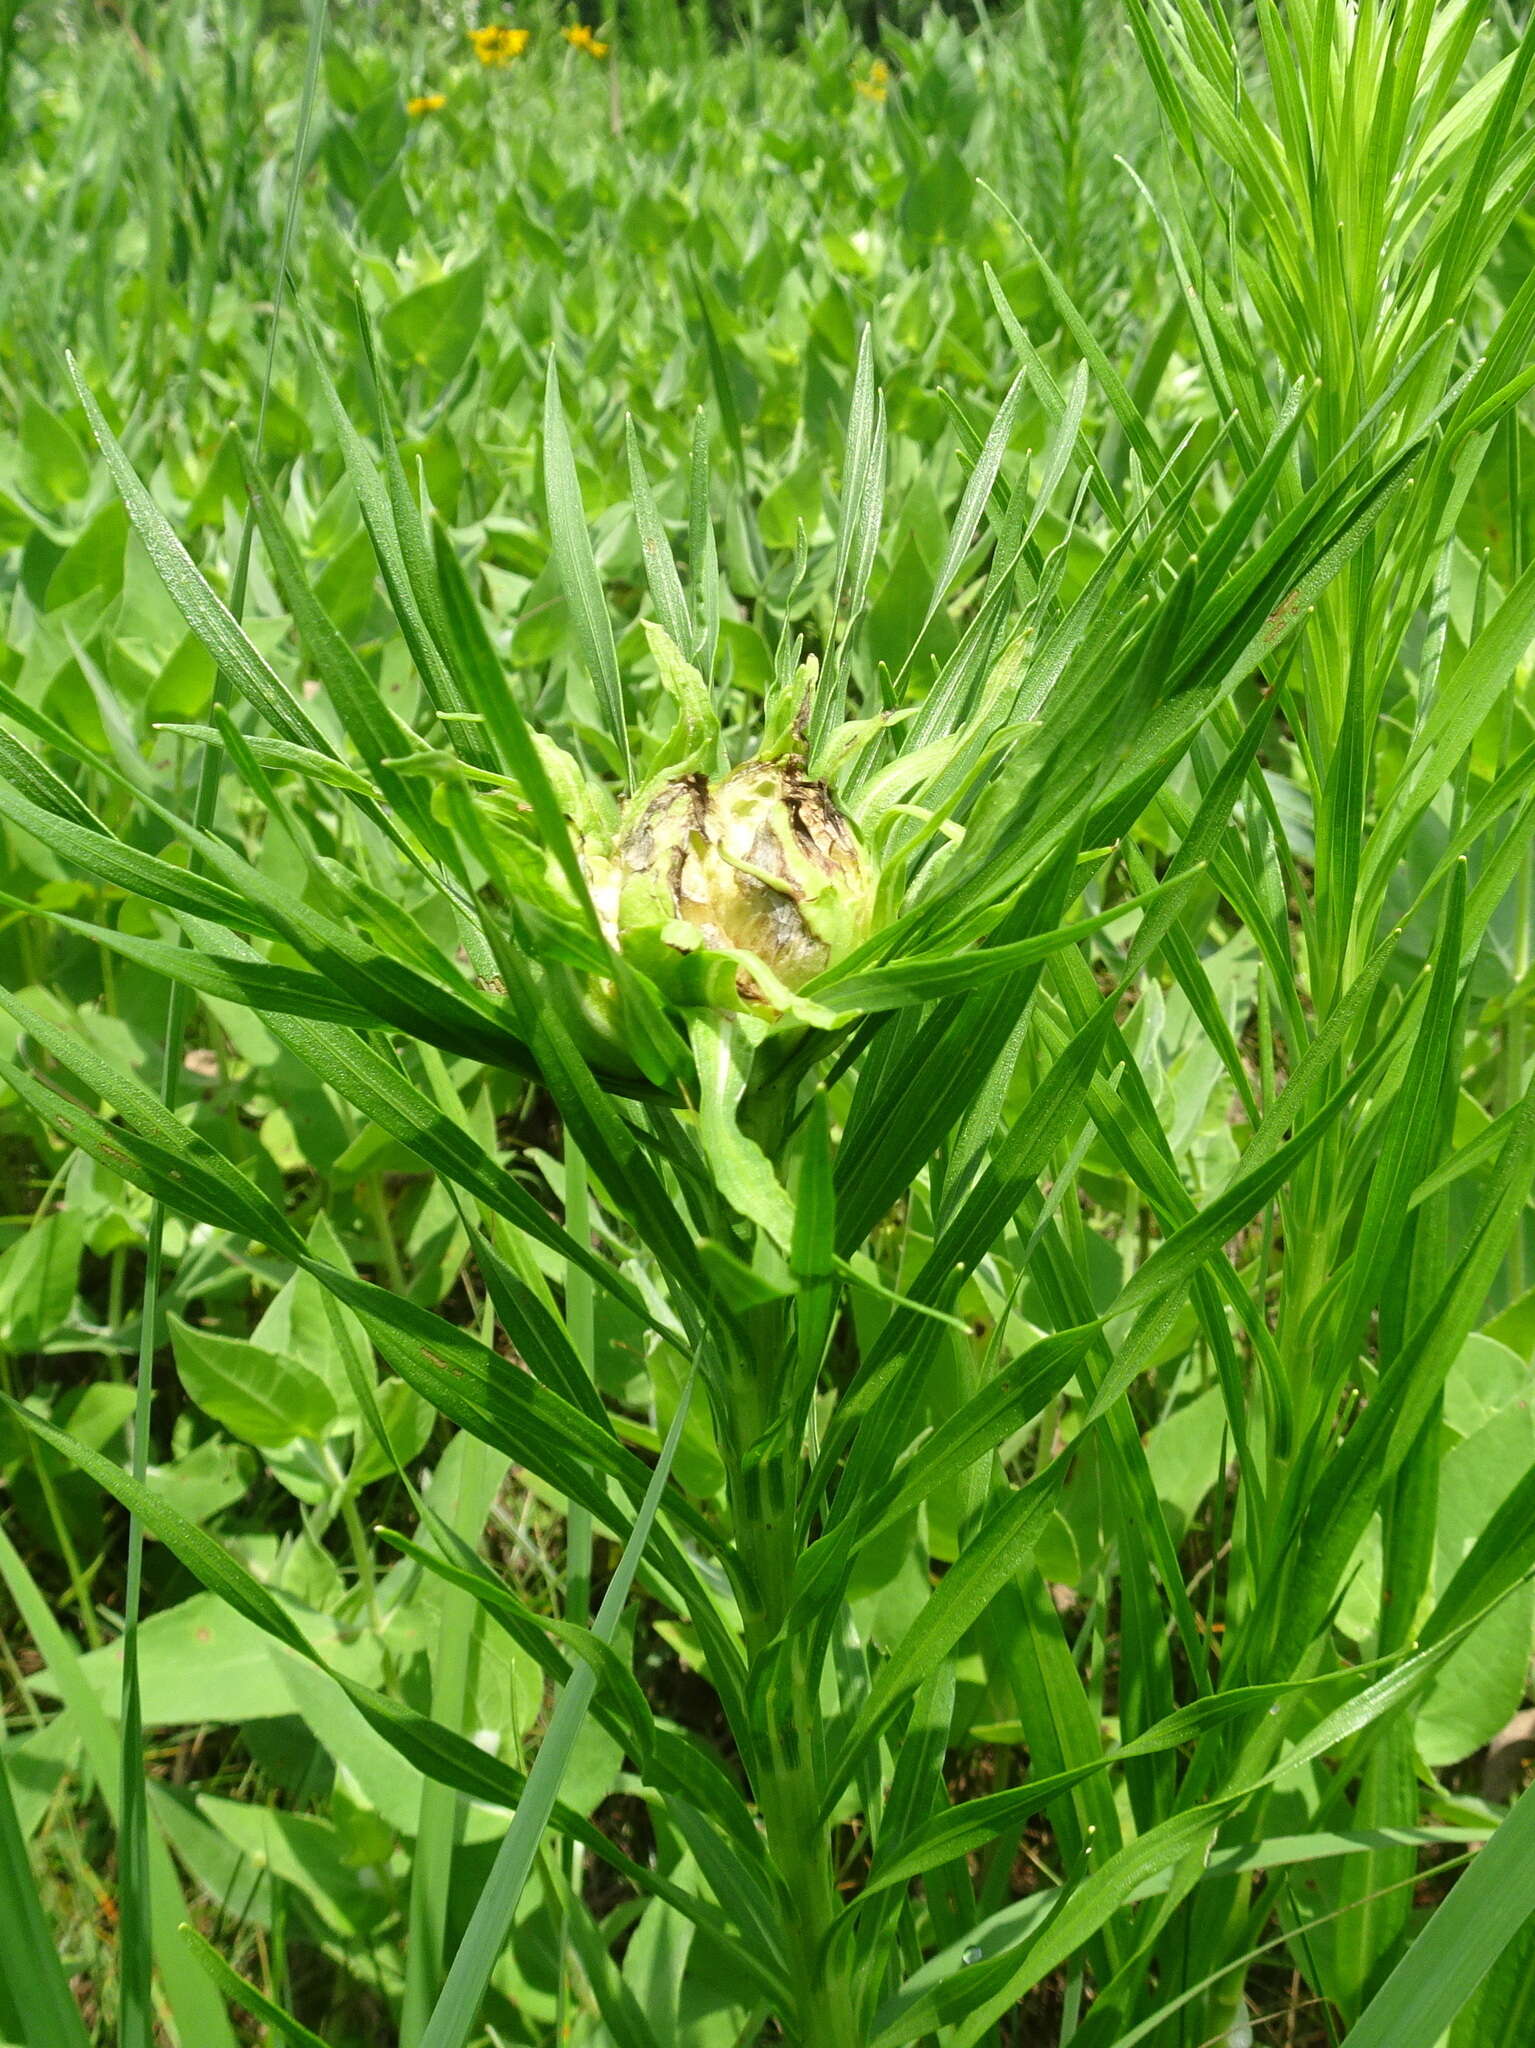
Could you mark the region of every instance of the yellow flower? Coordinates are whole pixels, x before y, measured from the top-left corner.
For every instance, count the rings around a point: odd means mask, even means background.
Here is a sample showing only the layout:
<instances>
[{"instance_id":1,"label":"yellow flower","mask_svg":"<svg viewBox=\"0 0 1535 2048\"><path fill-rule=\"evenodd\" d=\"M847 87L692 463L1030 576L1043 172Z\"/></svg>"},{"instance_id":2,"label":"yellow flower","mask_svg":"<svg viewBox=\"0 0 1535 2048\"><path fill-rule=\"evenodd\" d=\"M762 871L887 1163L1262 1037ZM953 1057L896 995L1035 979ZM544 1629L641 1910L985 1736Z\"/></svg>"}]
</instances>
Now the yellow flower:
<instances>
[{"instance_id":1,"label":"yellow flower","mask_svg":"<svg viewBox=\"0 0 1535 2048\"><path fill-rule=\"evenodd\" d=\"M609 44L596 38L591 29L584 22L565 27L561 31L565 38L573 47L583 50L595 59L605 58L609 51Z\"/></svg>"},{"instance_id":2,"label":"yellow flower","mask_svg":"<svg viewBox=\"0 0 1535 2048\"><path fill-rule=\"evenodd\" d=\"M413 118L419 118L442 110L446 103L446 95L442 93L429 93L406 100L406 113Z\"/></svg>"},{"instance_id":3,"label":"yellow flower","mask_svg":"<svg viewBox=\"0 0 1535 2048\"><path fill-rule=\"evenodd\" d=\"M885 102L890 75L889 66L881 59L875 58L871 65L867 78L854 80L854 87L856 92L876 102Z\"/></svg>"},{"instance_id":4,"label":"yellow flower","mask_svg":"<svg viewBox=\"0 0 1535 2048\"><path fill-rule=\"evenodd\" d=\"M468 37L481 64L488 67L503 67L524 52L530 39L530 31L493 24L468 31Z\"/></svg>"}]
</instances>

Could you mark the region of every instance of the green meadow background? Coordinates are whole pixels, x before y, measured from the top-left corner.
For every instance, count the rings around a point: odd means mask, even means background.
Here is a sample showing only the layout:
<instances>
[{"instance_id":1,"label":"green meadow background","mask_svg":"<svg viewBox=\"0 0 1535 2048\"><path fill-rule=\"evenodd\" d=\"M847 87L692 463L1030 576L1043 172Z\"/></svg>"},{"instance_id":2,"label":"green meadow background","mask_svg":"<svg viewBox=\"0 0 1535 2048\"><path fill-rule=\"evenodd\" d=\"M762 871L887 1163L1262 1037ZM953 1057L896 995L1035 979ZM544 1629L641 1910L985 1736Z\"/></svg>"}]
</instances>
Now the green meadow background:
<instances>
[{"instance_id":1,"label":"green meadow background","mask_svg":"<svg viewBox=\"0 0 1535 2048\"><path fill-rule=\"evenodd\" d=\"M1516 2048L1535 2039L1535 1721L1535 1096L1535 448L1535 37L1506 0L1043 0L942 11L635 0L616 20L524 8L0 3L0 2041L22 2048L260 2043L1019 2048ZM656 624L705 681L727 758L743 760L808 653L831 675L880 846L967 844L998 912L865 977L778 1165L810 1243L826 1179L849 1237L811 1276L704 1217L703 1182L740 1160L688 1083L610 1112L656 1167L644 1200L580 1137L558 1086L389 1005L396 972L482 971L444 894L387 831L459 832L464 758L431 674L462 655L596 786L681 729ZM652 1204L669 1200L741 1328L821 1330L786 1461L801 1547L843 1529L842 1575L814 1625L825 1662L797 1692L819 1863L786 1867L723 1669L769 1670L710 1541L750 1548L746 1446L676 1335L689 1249L659 1250ZM557 1455L456 1406L433 1328L555 1389ZM480 1945L485 1993L453 2016L440 1998L518 1810L528 1865ZM643 1543L653 1521L719 1602L721 1649ZM392 1339L328 1291L313 1260L409 1305ZM549 1739L547 1832L519 1791L579 1673L596 1704ZM1009 1406L1004 1371L1075 1331L1067 1366ZM320 947L283 906L326 912L384 967ZM320 736L303 742L246 685L269 671ZM486 772L463 802L486 816L533 785ZM946 1260L977 1184L991 1203L952 1276ZM620 1615L592 1635L596 1596L640 1561ZM534 914L535 965L578 959ZM409 594L439 572L448 637ZM1025 972L985 949L1047 933ZM527 29L504 62L470 30ZM659 1459L670 1506L636 1498Z\"/></svg>"}]
</instances>

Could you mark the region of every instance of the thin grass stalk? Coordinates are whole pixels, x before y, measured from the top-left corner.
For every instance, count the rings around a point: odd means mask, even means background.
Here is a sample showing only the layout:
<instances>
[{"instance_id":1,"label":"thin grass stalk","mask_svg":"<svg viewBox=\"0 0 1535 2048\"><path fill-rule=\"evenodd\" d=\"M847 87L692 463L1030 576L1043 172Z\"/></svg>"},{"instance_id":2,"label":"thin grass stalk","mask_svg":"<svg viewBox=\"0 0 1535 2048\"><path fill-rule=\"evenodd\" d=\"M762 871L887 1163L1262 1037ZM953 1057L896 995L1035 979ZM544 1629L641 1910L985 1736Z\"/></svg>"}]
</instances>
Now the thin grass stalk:
<instances>
[{"instance_id":1,"label":"thin grass stalk","mask_svg":"<svg viewBox=\"0 0 1535 2048\"><path fill-rule=\"evenodd\" d=\"M590 1621L593 1554L593 1528L590 1510L573 1500L567 1505L565 1619L583 1627ZM566 1321L575 1355L584 1369L595 1378L595 1288L589 1276L571 1261L564 1276ZM567 1136L564 1148L566 1230L579 1245L588 1245L591 1234L589 1183L586 1161L579 1147ZM562 1898L560 1917L560 1971L558 1989L557 2031L564 2034L566 2001L573 1987L574 1976L568 1910ZM580 1845L567 1841L561 1844L560 1863L567 1890L579 1898L583 1857Z\"/></svg>"},{"instance_id":2,"label":"thin grass stalk","mask_svg":"<svg viewBox=\"0 0 1535 2048\"><path fill-rule=\"evenodd\" d=\"M572 1749L596 1687L596 1668L584 1661L576 1667L555 1708L512 1821L455 1956L421 2042L421 2048L463 2048L472 2039L482 2002L528 1876L533 1869ZM623 1614L646 1541L667 1484L692 1397L694 1374L690 1374L630 1537L605 1594L591 1631L601 1643L611 1643Z\"/></svg>"},{"instance_id":3,"label":"thin grass stalk","mask_svg":"<svg viewBox=\"0 0 1535 2048\"><path fill-rule=\"evenodd\" d=\"M0 1743L0 1922L6 1930L0 1948L7 1966L0 1983L0 2024L21 2029L29 2048L89 2048L84 2025L50 1936L13 1799L4 1748Z\"/></svg>"},{"instance_id":4,"label":"thin grass stalk","mask_svg":"<svg viewBox=\"0 0 1535 2048\"><path fill-rule=\"evenodd\" d=\"M422 1785L419 1820L410 1883L405 1989L400 2022L401 2048L412 2048L422 2037L443 1983L450 1888L462 1800L454 1789L428 1779ZM449 1586L440 1595L440 1623L432 1665L433 1713L442 1724L457 1729L464 1725L469 1698L470 1655L477 1608L471 1594ZM449 1530L472 1547L482 1535L492 1479L499 1480L505 1465L494 1452L464 1432L458 1439L460 1458L455 1495L443 1516ZM488 1304L480 1326L483 1341L490 1342L494 1332L493 1314Z\"/></svg>"},{"instance_id":5,"label":"thin grass stalk","mask_svg":"<svg viewBox=\"0 0 1535 2048\"><path fill-rule=\"evenodd\" d=\"M118 1830L121 1990L118 2023L119 2048L152 2048L154 2026L152 2004L153 1952L149 1899L150 1877L139 1645L143 1582L144 1528L137 1514L129 1515L123 1632L121 1779ZM312 0L294 165L280 244L256 432L258 455L264 434L291 249L296 229L310 126L320 74L326 0ZM166 1213L158 1200L150 1209L130 1456L132 1475L141 1486L147 1481ZM188 986L173 983L167 1000L159 1090L162 1105L174 1112L180 1093L183 1046L195 999ZM192 815L195 830L207 831L215 814L223 766L223 748L211 741L200 748ZM246 508L229 606L237 621L244 609L255 526L254 507ZM212 701L215 715L227 688L221 671L215 673Z\"/></svg>"}]
</instances>

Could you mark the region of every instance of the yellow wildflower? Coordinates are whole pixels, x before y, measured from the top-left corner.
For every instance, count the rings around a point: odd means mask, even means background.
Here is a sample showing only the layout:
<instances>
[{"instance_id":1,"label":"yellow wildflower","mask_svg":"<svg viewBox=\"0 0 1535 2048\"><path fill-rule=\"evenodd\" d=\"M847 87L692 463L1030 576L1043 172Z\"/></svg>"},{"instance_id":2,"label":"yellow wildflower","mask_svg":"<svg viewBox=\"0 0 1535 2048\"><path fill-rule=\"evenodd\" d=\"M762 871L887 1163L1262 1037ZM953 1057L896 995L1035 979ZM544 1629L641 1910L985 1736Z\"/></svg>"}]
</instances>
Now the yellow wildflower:
<instances>
[{"instance_id":1,"label":"yellow wildflower","mask_svg":"<svg viewBox=\"0 0 1535 2048\"><path fill-rule=\"evenodd\" d=\"M429 93L410 98L406 103L406 113L412 118L419 118L442 110L446 104L446 95L442 93Z\"/></svg>"},{"instance_id":2,"label":"yellow wildflower","mask_svg":"<svg viewBox=\"0 0 1535 2048\"><path fill-rule=\"evenodd\" d=\"M488 67L503 67L524 52L530 40L530 31L493 24L468 31L468 37L481 64Z\"/></svg>"},{"instance_id":3,"label":"yellow wildflower","mask_svg":"<svg viewBox=\"0 0 1535 2048\"><path fill-rule=\"evenodd\" d=\"M876 58L871 65L867 78L855 79L854 88L856 92L874 101L885 102L890 76L889 66L881 59Z\"/></svg>"},{"instance_id":4,"label":"yellow wildflower","mask_svg":"<svg viewBox=\"0 0 1535 2048\"><path fill-rule=\"evenodd\" d=\"M595 59L604 58L609 52L609 44L596 38L592 30L584 22L562 28L563 37L574 47L584 51Z\"/></svg>"}]
</instances>

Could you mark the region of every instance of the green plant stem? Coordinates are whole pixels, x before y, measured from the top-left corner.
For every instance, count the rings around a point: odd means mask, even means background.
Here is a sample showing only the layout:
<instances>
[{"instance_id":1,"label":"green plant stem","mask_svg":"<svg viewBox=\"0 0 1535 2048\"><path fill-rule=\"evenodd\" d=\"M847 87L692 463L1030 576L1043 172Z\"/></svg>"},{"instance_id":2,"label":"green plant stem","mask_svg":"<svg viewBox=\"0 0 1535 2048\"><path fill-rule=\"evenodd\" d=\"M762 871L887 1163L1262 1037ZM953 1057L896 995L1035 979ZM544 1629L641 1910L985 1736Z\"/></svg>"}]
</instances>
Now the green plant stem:
<instances>
[{"instance_id":1,"label":"green plant stem","mask_svg":"<svg viewBox=\"0 0 1535 2048\"><path fill-rule=\"evenodd\" d=\"M597 1680L593 1666L584 1662L577 1667L560 1695L517 1807L422 2038L422 2048L461 2048L469 2039L496 1960L508 1936L524 1884L534 1862ZM604 1643L612 1642L677 1453L695 1378L690 1374L647 1492L593 1624L593 1633Z\"/></svg>"},{"instance_id":2,"label":"green plant stem","mask_svg":"<svg viewBox=\"0 0 1535 2048\"><path fill-rule=\"evenodd\" d=\"M566 1618L584 1626L590 1615L592 1561L592 1519L588 1509L571 1502L566 1518ZM573 1349L589 1376L594 1373L595 1311L594 1284L585 1272L573 1265L568 1266L565 1280L566 1318ZM565 1151L565 1206L567 1231L575 1241L585 1247L591 1237L587 1163L577 1147L567 1140Z\"/></svg>"},{"instance_id":3,"label":"green plant stem","mask_svg":"<svg viewBox=\"0 0 1535 2048\"><path fill-rule=\"evenodd\" d=\"M416 1855L411 1874L405 1991L400 2026L402 2048L411 2048L424 2034L445 1976L445 1948L449 1895L461 1821L462 1796L451 1787L428 1777L422 1781ZM438 1629L432 1668L432 1707L434 1718L454 1730L462 1730L468 1718L475 1605L471 1594L449 1586L438 1593ZM505 1471L505 1459L464 1433L456 1441L458 1463L449 1492L444 1485L440 1511L449 1529L468 1545L479 1546L489 1507ZM481 1326L487 1338L494 1331L488 1311Z\"/></svg>"},{"instance_id":4,"label":"green plant stem","mask_svg":"<svg viewBox=\"0 0 1535 2048\"><path fill-rule=\"evenodd\" d=\"M748 1655L754 1666L782 1659L768 1686L767 1734L752 1777L768 1845L782 1884L784 1945L790 1980L800 1995L797 2038L802 2048L857 2048L861 2038L853 1986L842 1959L828 1959L826 1938L839 1912L829 1830L821 1820L815 1739L822 1721L818 1674L806 1667L802 1641L786 1636L796 1558L801 1448L798 1439L780 1427L774 1368L788 1353L786 1316L776 1304L747 1318L748 1346L728 1367L732 1437L728 1462L736 1541L753 1594L744 1617ZM748 1095L737 1115L741 1127L772 1160L780 1157L793 1122L794 1086L780 1077Z\"/></svg>"},{"instance_id":5,"label":"green plant stem","mask_svg":"<svg viewBox=\"0 0 1535 2048\"><path fill-rule=\"evenodd\" d=\"M146 1790L142 1752L142 1713L138 1666L138 1628L142 1599L143 1525L135 1515L129 1524L123 1639L121 1790L118 1831L121 1973L119 2048L149 2048L153 2037L151 1990L153 1947L150 1907L150 1854ZM294 175L291 180L279 252L255 441L259 458L275 364L279 320L302 183L301 171L318 80L326 0L315 0L311 11ZM146 1478L153 1395L153 1367L164 1249L164 1206L157 1200L151 1212L131 1446L132 1473L141 1485ZM160 1095L166 1108L175 1108L182 1069L182 1048L195 997L184 985L174 984L167 1001ZM192 815L195 830L206 831L214 820L223 766L223 748L206 744L200 751ZM229 607L237 621L243 612L254 532L254 509L246 509ZM146 296L143 341L151 339L158 316L161 278L151 260L152 291ZM215 671L210 710L215 713L230 688L221 669ZM162 85L156 108L168 110L168 85Z\"/></svg>"},{"instance_id":6,"label":"green plant stem","mask_svg":"<svg viewBox=\"0 0 1535 2048\"><path fill-rule=\"evenodd\" d=\"M370 1627L376 1631L381 1627L381 1618L377 1600L377 1581L368 1537L356 1504L355 1494L349 1484L343 1483L338 1503L352 1556L359 1586L362 1592Z\"/></svg>"},{"instance_id":7,"label":"green plant stem","mask_svg":"<svg viewBox=\"0 0 1535 2048\"><path fill-rule=\"evenodd\" d=\"M123 1639L122 1779L118 1837L122 1983L119 2038L122 2048L149 2048L153 2030L150 1993L149 1856L141 1700L138 1669L138 1618L142 1604L143 1524L135 1514L129 1522ZM137 1483L146 1482L153 1398L153 1370L163 1269L165 1210L158 1201L151 1211L132 1430L131 1469ZM173 1109L178 1096L182 1046L192 1007L191 993L179 985L172 989L167 1008L160 1086L161 1102ZM199 826L212 817L221 767L211 748L203 751L194 810Z\"/></svg>"},{"instance_id":8,"label":"green plant stem","mask_svg":"<svg viewBox=\"0 0 1535 2048\"><path fill-rule=\"evenodd\" d=\"M29 1435L26 1445L26 1456L37 1484L70 1585L88 1647L95 1649L102 1647L104 1640L89 1592L89 1577L83 1568L53 1480L47 1468L42 1448ZM8 1357L0 1356L0 1388L13 1400L17 1398L12 1362Z\"/></svg>"},{"instance_id":9,"label":"green plant stem","mask_svg":"<svg viewBox=\"0 0 1535 2048\"><path fill-rule=\"evenodd\" d=\"M391 1291L404 1296L409 1292L409 1281L400 1255L381 1174L368 1174L362 1184L363 1202L373 1226Z\"/></svg>"},{"instance_id":10,"label":"green plant stem","mask_svg":"<svg viewBox=\"0 0 1535 2048\"><path fill-rule=\"evenodd\" d=\"M768 1330L758 1352L735 1362L731 1408L735 1429L732 1483L738 1547L755 1595L745 1619L748 1652L753 1662L781 1655L787 1664L768 1713L769 1729L752 1776L768 1847L782 1884L784 1942L789 1978L801 1995L795 2038L802 2048L857 2048L860 2038L852 1988L841 1963L826 1958L826 1937L839 1911L828 1831L819 1818L820 1798L810 1737L820 1724L819 1687L796 1642L784 1640L796 1551L795 1483L799 1464L797 1445L779 1445L757 1457L770 1420L762 1362L778 1354ZM763 1323L780 1320L767 1310Z\"/></svg>"},{"instance_id":11,"label":"green plant stem","mask_svg":"<svg viewBox=\"0 0 1535 2048\"><path fill-rule=\"evenodd\" d=\"M114 1248L110 1258L108 1284L107 1327L114 1333L121 1329L125 1311L125 1293L127 1262L127 1246L120 1244ZM122 1378L121 1355L115 1349L108 1358L115 1377Z\"/></svg>"},{"instance_id":12,"label":"green plant stem","mask_svg":"<svg viewBox=\"0 0 1535 2048\"><path fill-rule=\"evenodd\" d=\"M1525 565L1520 421L1515 414L1505 426L1505 475L1509 512L1510 580L1516 583ZM1535 858L1527 845L1519 862L1515 896L1513 980L1518 987L1531 966L1531 920L1535 902ZM1527 1004L1517 1001L1510 1009L1504 1025L1503 1060L1503 1108L1507 1108L1522 1096L1526 1046ZM1508 1270L1510 1298L1518 1301L1528 1286L1526 1247L1526 1215L1522 1215L1509 1246ZM1505 765L1510 751L1509 736L1516 699L1512 690L1507 695L1500 768Z\"/></svg>"},{"instance_id":13,"label":"green plant stem","mask_svg":"<svg viewBox=\"0 0 1535 2048\"><path fill-rule=\"evenodd\" d=\"M1535 914L1535 861L1528 846L1520 860L1515 893L1513 981L1518 988L1532 965L1532 918ZM1527 1049L1527 1005L1521 1001L1511 1004L1503 1028L1502 1064L1503 1109L1507 1109L1522 1097ZM1510 1299L1518 1301L1527 1289L1526 1218L1522 1216L1510 1242L1508 1267Z\"/></svg>"},{"instance_id":14,"label":"green plant stem","mask_svg":"<svg viewBox=\"0 0 1535 2048\"><path fill-rule=\"evenodd\" d=\"M592 1517L589 1510L574 1500L567 1505L565 1618L584 1627L590 1620L593 1547ZM565 1280L566 1323L576 1356L588 1374L595 1375L595 1315L594 1284L586 1273L572 1262L567 1264ZM583 1247L591 1241L589 1189L585 1157L567 1134L564 1151L566 1231ZM567 1910L562 1901L560 1932L561 1966L557 1994L557 2037L563 2039L572 1973ZM561 1844L560 1867L570 1894L577 1895L581 1880L582 1858L579 1846L567 1840Z\"/></svg>"},{"instance_id":15,"label":"green plant stem","mask_svg":"<svg viewBox=\"0 0 1535 2048\"><path fill-rule=\"evenodd\" d=\"M823 1945L839 1911L827 1831L820 1821L818 1787L805 1743L819 1722L820 1706L813 1675L806 1670L797 1645L789 1645L785 1714L770 1734L756 1789L770 1853L783 1887L785 1945L791 1983L801 1990L798 2037L801 2048L857 2048L859 2034L851 1987L839 1965L827 1964ZM759 1569L764 1561L758 1546L743 1546Z\"/></svg>"}]
</instances>

